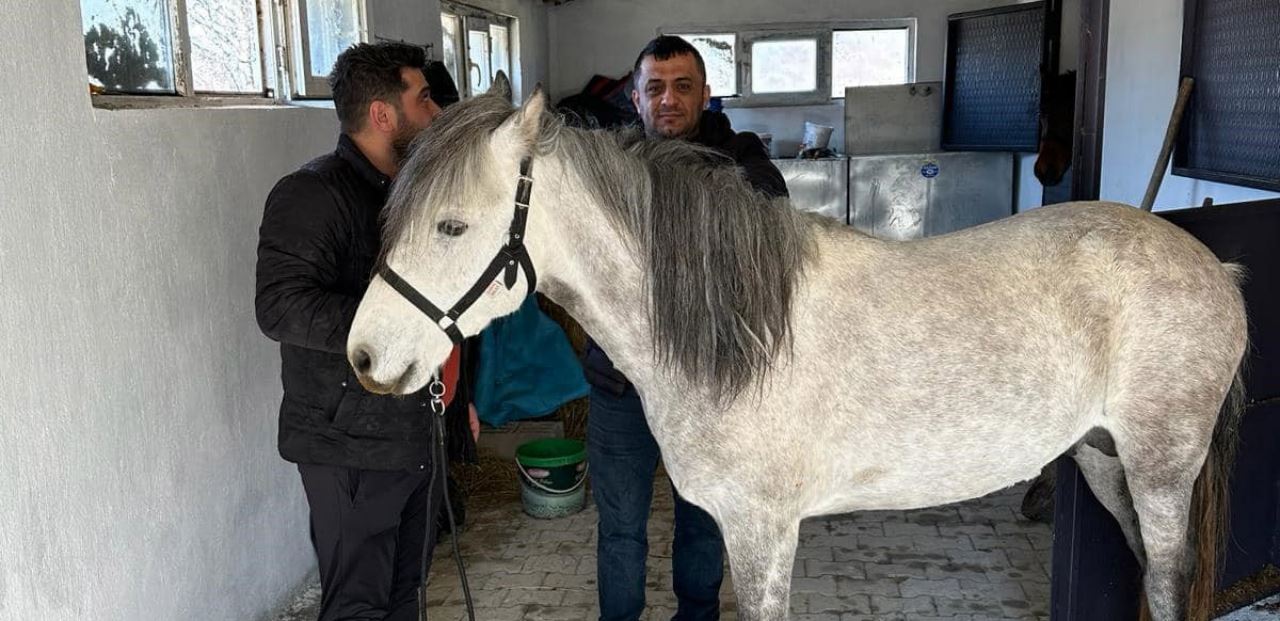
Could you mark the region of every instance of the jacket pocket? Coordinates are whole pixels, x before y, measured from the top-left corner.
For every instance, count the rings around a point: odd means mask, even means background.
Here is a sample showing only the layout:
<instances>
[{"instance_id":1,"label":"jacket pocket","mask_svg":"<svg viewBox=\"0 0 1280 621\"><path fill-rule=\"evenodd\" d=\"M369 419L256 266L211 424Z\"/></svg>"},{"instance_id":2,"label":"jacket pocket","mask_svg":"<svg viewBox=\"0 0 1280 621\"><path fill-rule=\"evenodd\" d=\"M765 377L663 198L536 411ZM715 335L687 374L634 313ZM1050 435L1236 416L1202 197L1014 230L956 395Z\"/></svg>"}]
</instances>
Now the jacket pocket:
<instances>
[{"instance_id":1,"label":"jacket pocket","mask_svg":"<svg viewBox=\"0 0 1280 621\"><path fill-rule=\"evenodd\" d=\"M331 419L331 425L335 430L346 431L361 412L363 408L365 396L353 379L349 379Z\"/></svg>"}]
</instances>

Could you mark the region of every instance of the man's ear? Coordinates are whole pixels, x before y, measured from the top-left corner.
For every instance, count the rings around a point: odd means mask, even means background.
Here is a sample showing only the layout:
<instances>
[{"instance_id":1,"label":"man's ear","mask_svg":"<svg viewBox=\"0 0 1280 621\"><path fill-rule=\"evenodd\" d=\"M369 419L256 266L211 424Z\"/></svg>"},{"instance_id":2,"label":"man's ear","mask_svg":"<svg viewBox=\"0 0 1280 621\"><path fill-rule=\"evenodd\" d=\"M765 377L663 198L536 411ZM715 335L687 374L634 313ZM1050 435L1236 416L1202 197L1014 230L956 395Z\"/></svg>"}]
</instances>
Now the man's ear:
<instances>
[{"instance_id":1,"label":"man's ear","mask_svg":"<svg viewBox=\"0 0 1280 621\"><path fill-rule=\"evenodd\" d=\"M397 109L393 105L381 100L374 100L369 107L367 120L370 127L382 133L394 133L398 128L399 115Z\"/></svg>"},{"instance_id":2,"label":"man's ear","mask_svg":"<svg viewBox=\"0 0 1280 621\"><path fill-rule=\"evenodd\" d=\"M514 150L522 157L531 151L538 138L547 106L547 97L539 83L520 109L503 123L494 133L493 146L499 153Z\"/></svg>"},{"instance_id":3,"label":"man's ear","mask_svg":"<svg viewBox=\"0 0 1280 621\"><path fill-rule=\"evenodd\" d=\"M709 105L711 97L711 89L709 84L704 84L704 89L702 107L705 110Z\"/></svg>"}]
</instances>

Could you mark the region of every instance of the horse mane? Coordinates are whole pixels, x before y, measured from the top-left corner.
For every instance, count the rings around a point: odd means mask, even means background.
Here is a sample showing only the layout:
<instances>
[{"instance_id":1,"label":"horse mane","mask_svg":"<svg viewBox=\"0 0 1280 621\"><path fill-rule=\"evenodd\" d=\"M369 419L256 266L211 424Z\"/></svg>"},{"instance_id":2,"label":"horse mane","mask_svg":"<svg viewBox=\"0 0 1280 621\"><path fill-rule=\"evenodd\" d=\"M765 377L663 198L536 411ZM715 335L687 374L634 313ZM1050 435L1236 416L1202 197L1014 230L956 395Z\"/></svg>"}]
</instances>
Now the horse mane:
<instances>
[{"instance_id":1,"label":"horse mane","mask_svg":"<svg viewBox=\"0 0 1280 621\"><path fill-rule=\"evenodd\" d=\"M649 140L637 129L590 131L567 127L562 119L548 113L543 120L535 154L558 156L569 170L577 174L612 224L640 258L646 276L644 285L657 362L673 366L708 389L716 400L730 400L767 373L780 353L790 348L792 307L796 289L813 250L812 237L802 215L792 210L786 200L767 197L748 185L730 158L710 149L679 140ZM387 223L388 246L407 225L407 204L439 205L441 201L409 202L404 199L442 192L455 197L474 174L475 147L515 111L502 99L483 96L452 106L425 135L401 177L413 180L394 189ZM433 171L428 181L419 176L425 168Z\"/></svg>"}]
</instances>

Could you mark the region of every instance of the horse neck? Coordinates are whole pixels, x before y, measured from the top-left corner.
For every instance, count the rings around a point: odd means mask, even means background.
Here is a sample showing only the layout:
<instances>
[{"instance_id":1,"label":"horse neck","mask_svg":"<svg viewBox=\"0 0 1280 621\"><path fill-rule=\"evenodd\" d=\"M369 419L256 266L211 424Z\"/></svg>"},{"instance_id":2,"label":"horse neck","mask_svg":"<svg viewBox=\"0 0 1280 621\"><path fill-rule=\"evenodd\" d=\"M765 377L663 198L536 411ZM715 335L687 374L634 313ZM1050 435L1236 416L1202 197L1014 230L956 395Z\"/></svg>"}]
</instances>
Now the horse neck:
<instances>
[{"instance_id":1,"label":"horse neck","mask_svg":"<svg viewBox=\"0 0 1280 621\"><path fill-rule=\"evenodd\" d=\"M538 186L532 199L529 239L540 274L539 290L566 310L609 355L616 367L634 381L641 380L652 372L654 356L645 287L644 259L636 255L635 244L623 238L592 198L580 177L564 166L552 155L538 160Z\"/></svg>"}]
</instances>

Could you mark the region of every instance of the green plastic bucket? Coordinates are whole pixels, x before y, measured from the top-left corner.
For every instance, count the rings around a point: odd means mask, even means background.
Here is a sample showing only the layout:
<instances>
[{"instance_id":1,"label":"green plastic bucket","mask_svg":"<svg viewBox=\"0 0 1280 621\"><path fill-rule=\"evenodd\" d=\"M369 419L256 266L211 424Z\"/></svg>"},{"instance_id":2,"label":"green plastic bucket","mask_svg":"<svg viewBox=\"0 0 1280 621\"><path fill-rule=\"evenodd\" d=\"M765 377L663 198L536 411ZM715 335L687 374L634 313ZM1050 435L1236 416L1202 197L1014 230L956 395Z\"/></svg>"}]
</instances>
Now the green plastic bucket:
<instances>
[{"instance_id":1,"label":"green plastic bucket","mask_svg":"<svg viewBox=\"0 0 1280 621\"><path fill-rule=\"evenodd\" d=\"M579 440L553 438L536 440L519 445L516 452L516 460L520 478L522 503L525 512L534 518L556 518L573 514L585 507L585 485L587 470L585 445Z\"/></svg>"}]
</instances>

